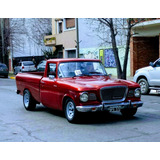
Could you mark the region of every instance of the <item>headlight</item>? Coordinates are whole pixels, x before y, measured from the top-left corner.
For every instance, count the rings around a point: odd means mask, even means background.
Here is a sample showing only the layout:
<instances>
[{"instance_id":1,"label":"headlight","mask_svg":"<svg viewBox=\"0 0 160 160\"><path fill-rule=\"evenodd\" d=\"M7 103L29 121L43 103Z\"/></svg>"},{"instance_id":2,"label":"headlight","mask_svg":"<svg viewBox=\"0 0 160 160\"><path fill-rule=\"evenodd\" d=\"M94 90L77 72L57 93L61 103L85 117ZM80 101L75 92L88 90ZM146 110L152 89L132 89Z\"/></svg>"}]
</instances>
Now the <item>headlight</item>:
<instances>
[{"instance_id":1,"label":"headlight","mask_svg":"<svg viewBox=\"0 0 160 160\"><path fill-rule=\"evenodd\" d=\"M80 100L83 102L87 102L88 100L88 94L85 92L80 95Z\"/></svg>"},{"instance_id":2,"label":"headlight","mask_svg":"<svg viewBox=\"0 0 160 160\"><path fill-rule=\"evenodd\" d=\"M141 91L138 87L136 90L135 88L134 95L136 97L140 97L141 95Z\"/></svg>"}]
</instances>

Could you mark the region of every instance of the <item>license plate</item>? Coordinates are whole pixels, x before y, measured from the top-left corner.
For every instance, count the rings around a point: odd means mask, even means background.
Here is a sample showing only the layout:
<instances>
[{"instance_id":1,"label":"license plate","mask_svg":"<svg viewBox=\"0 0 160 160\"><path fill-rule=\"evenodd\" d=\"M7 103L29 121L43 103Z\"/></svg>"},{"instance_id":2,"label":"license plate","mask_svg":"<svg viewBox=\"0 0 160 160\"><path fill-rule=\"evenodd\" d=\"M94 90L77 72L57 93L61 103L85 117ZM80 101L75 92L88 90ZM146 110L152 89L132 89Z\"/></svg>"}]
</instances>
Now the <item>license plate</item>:
<instances>
[{"instance_id":1,"label":"license plate","mask_svg":"<svg viewBox=\"0 0 160 160\"><path fill-rule=\"evenodd\" d=\"M120 111L120 108L118 107L113 107L109 108L109 111L112 112L116 111Z\"/></svg>"}]
</instances>

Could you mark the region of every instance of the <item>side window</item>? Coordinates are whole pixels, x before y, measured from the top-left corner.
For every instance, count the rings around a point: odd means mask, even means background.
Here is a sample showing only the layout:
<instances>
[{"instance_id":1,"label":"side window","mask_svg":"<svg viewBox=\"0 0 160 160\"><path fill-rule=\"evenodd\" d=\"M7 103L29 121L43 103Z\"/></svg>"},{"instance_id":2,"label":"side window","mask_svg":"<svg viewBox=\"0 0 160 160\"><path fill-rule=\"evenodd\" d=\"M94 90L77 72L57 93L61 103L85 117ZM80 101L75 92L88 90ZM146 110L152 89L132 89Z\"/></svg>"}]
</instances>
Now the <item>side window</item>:
<instances>
[{"instance_id":1,"label":"side window","mask_svg":"<svg viewBox=\"0 0 160 160\"><path fill-rule=\"evenodd\" d=\"M155 67L160 67L160 60L158 60L155 65Z\"/></svg>"},{"instance_id":2,"label":"side window","mask_svg":"<svg viewBox=\"0 0 160 160\"><path fill-rule=\"evenodd\" d=\"M52 75L56 76L56 64L54 63L49 63L48 66L47 76Z\"/></svg>"}]
</instances>

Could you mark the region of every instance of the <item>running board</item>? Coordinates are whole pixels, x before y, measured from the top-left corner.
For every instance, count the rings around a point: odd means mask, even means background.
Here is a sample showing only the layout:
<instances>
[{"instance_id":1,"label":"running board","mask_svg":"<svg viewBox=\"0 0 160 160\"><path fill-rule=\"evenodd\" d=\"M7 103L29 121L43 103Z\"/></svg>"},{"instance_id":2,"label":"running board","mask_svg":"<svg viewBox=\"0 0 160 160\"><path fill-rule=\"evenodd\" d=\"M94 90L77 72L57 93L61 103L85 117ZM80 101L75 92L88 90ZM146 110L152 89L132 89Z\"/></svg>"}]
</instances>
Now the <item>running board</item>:
<instances>
[{"instance_id":1,"label":"running board","mask_svg":"<svg viewBox=\"0 0 160 160\"><path fill-rule=\"evenodd\" d=\"M160 90L160 87L149 87L149 89L156 90Z\"/></svg>"}]
</instances>

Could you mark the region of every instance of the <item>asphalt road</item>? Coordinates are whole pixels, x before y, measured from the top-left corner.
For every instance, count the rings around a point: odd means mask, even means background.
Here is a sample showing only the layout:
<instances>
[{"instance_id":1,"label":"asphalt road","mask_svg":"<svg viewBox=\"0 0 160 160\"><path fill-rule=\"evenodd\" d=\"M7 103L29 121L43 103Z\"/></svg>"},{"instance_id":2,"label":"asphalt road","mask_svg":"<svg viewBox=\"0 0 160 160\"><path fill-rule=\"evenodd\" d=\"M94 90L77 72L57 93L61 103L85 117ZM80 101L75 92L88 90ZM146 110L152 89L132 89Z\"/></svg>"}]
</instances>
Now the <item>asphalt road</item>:
<instances>
[{"instance_id":1,"label":"asphalt road","mask_svg":"<svg viewBox=\"0 0 160 160\"><path fill-rule=\"evenodd\" d=\"M83 114L83 120L81 120L79 124L70 124L64 117L63 113L56 111L48 109L41 105L38 105L36 111L26 111L23 106L22 96L16 94L15 91L16 89L15 80L10 79L0 78L0 142L160 142L160 95L152 94L146 96L142 96L142 100L144 103L143 107L139 108L137 114L131 119L124 119L119 112L115 112L107 114Z\"/></svg>"}]
</instances>

